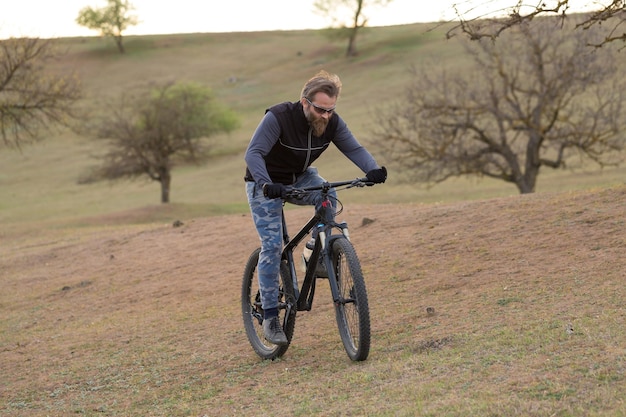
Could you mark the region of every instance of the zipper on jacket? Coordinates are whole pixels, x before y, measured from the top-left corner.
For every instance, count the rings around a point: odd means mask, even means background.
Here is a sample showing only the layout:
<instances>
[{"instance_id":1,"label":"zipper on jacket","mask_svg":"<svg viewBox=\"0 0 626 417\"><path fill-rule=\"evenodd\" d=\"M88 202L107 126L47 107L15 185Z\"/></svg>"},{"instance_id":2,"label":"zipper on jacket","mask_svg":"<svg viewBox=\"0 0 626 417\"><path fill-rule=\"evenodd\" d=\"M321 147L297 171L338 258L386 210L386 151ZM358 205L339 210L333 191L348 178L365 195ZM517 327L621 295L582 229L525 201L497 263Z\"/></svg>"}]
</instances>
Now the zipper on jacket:
<instances>
[{"instance_id":1,"label":"zipper on jacket","mask_svg":"<svg viewBox=\"0 0 626 417\"><path fill-rule=\"evenodd\" d=\"M308 142L307 155L304 166L302 170L303 173L308 167L311 155L312 149L312 135L313 127L311 126L309 127L308 136Z\"/></svg>"}]
</instances>

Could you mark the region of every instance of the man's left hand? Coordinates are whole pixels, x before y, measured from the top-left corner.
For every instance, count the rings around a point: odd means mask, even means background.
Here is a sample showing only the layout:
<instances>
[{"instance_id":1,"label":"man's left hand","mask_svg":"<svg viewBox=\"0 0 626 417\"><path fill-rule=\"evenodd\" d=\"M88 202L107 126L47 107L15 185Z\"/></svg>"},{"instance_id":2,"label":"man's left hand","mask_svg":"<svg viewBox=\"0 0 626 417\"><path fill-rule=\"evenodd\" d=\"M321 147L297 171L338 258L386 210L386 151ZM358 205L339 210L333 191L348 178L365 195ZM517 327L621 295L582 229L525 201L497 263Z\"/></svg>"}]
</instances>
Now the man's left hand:
<instances>
[{"instance_id":1,"label":"man's left hand","mask_svg":"<svg viewBox=\"0 0 626 417\"><path fill-rule=\"evenodd\" d=\"M370 170L371 171L367 172L366 177L369 181L376 184L385 182L387 178L387 172L386 167L383 166L382 168Z\"/></svg>"}]
</instances>

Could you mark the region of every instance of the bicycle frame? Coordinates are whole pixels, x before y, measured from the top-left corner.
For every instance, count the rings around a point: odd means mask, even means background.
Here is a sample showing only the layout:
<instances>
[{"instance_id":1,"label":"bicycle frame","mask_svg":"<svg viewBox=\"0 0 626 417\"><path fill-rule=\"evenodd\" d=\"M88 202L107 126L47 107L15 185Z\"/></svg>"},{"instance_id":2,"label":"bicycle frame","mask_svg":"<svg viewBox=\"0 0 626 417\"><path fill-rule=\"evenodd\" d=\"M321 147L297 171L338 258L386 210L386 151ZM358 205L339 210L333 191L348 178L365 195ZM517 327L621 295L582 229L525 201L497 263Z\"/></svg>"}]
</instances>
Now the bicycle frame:
<instances>
[{"instance_id":1,"label":"bicycle frame","mask_svg":"<svg viewBox=\"0 0 626 417\"><path fill-rule=\"evenodd\" d=\"M282 214L282 226L284 247L281 258L287 261L293 285L297 311L311 311L314 296L316 278L315 272L320 253L327 271L333 300L336 304L346 302L341 298L332 262L332 256L331 249L333 240L339 238L349 238L348 229L346 222L339 223L326 221L325 210L333 210L328 194L331 189L342 186L362 186L367 184L367 179L355 179L357 180L332 183L326 182L320 186L307 188L295 191L299 193L321 190L324 199L311 218L294 237L290 239L287 228L284 210ZM302 286L299 288L293 252L298 245L315 227L319 232L310 258L313 262L308 262ZM332 234L333 227L341 230L341 234Z\"/></svg>"}]
</instances>

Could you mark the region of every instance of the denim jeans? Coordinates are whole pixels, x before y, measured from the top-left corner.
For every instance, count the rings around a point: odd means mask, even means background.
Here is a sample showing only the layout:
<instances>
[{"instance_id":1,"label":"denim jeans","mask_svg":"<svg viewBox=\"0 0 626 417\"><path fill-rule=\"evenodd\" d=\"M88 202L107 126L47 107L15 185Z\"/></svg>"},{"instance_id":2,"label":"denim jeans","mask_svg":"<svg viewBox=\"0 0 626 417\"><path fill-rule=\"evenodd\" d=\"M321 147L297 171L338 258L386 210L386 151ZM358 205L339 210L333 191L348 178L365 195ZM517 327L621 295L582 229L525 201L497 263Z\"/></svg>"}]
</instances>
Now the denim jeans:
<instances>
[{"instance_id":1,"label":"denim jeans","mask_svg":"<svg viewBox=\"0 0 626 417\"><path fill-rule=\"evenodd\" d=\"M264 196L261 187L254 182L246 182L246 191L253 221L257 230L261 243L261 250L257 269L261 299L263 309L275 308L278 304L279 288L279 275L281 256L283 246L282 235L282 199L269 199ZM326 181L318 173L317 168L309 167L297 180L292 186L296 188L301 188L319 185ZM316 206L322 202L321 192L309 193L305 198L298 200L287 199L288 202L299 205L311 205ZM332 210L327 210L330 221L334 216L336 201L336 192L332 190L328 193L333 206Z\"/></svg>"}]
</instances>

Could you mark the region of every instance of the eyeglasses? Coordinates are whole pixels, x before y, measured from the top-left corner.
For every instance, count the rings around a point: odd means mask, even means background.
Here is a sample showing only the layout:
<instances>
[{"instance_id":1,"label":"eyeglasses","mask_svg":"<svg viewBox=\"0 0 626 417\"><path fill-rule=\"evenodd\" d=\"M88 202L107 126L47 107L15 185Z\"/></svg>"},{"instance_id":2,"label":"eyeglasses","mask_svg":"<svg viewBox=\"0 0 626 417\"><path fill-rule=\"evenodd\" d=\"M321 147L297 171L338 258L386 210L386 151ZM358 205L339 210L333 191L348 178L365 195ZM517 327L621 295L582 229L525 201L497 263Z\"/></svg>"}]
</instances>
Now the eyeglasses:
<instances>
[{"instance_id":1,"label":"eyeglasses","mask_svg":"<svg viewBox=\"0 0 626 417\"><path fill-rule=\"evenodd\" d=\"M328 109L318 106L310 101L309 99L305 97L305 99L314 109L318 114L323 115L326 113L330 116L335 111L335 107Z\"/></svg>"}]
</instances>

